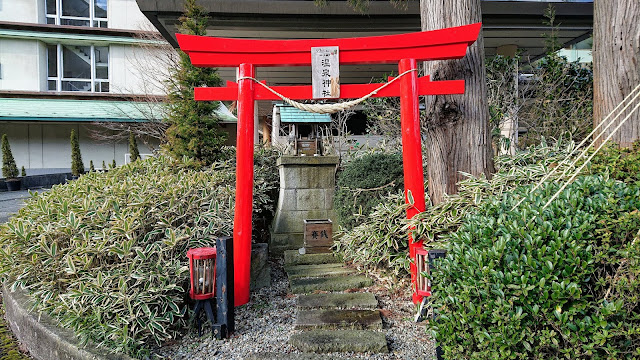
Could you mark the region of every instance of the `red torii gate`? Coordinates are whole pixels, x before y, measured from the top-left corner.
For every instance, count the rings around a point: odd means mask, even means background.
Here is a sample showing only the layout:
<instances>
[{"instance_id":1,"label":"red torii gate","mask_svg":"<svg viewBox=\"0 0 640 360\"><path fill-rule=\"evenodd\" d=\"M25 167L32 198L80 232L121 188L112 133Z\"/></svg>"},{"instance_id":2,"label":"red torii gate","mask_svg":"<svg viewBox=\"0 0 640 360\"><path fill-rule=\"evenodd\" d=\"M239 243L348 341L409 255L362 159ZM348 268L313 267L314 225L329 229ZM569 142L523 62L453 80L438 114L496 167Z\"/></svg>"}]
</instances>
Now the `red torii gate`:
<instances>
[{"instance_id":1,"label":"red torii gate","mask_svg":"<svg viewBox=\"0 0 640 360\"><path fill-rule=\"evenodd\" d=\"M256 88L253 80L256 66L311 66L311 47L338 46L340 64L399 63L399 74L411 71L394 83L379 91L374 97L400 97L405 193L406 201L410 190L414 203L407 211L407 219L425 210L424 178L422 161L418 95L464 94L464 80L431 81L429 76L417 77L417 61L457 59L465 55L468 47L477 40L481 23L432 31L373 37L301 40L254 40L221 38L176 34L181 50L188 54L193 65L200 67L239 67L239 82L228 82L226 87L195 89L195 100L203 101L222 100L238 100L236 194L234 225L234 244L235 306L243 305L249 301L250 266L252 221L254 129L254 100L279 100L280 98L261 86ZM350 84L340 86L340 99L360 98L378 88L381 84ZM273 86L274 90L292 100L313 98L311 85L298 86ZM411 263L411 277L414 289L413 299L416 303L422 299L416 292L416 280L415 251L422 246L422 240L414 241L409 234L409 247Z\"/></svg>"}]
</instances>

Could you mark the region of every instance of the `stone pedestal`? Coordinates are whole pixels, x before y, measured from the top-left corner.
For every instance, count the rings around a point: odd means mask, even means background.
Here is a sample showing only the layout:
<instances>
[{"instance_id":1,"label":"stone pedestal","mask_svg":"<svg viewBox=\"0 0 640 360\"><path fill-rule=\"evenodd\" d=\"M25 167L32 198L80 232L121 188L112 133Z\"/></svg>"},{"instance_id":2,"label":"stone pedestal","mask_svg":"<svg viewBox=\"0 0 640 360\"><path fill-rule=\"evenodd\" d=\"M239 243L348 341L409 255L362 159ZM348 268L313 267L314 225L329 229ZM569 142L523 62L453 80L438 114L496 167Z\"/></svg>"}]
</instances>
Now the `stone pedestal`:
<instances>
[{"instance_id":1,"label":"stone pedestal","mask_svg":"<svg viewBox=\"0 0 640 360\"><path fill-rule=\"evenodd\" d=\"M333 208L333 198L335 190L335 173L339 158L335 156L296 156L284 155L277 160L280 177L280 185L278 205L272 228L270 248L270 253L279 254L286 250L303 248L304 219L332 219L335 228L336 220Z\"/></svg>"}]
</instances>

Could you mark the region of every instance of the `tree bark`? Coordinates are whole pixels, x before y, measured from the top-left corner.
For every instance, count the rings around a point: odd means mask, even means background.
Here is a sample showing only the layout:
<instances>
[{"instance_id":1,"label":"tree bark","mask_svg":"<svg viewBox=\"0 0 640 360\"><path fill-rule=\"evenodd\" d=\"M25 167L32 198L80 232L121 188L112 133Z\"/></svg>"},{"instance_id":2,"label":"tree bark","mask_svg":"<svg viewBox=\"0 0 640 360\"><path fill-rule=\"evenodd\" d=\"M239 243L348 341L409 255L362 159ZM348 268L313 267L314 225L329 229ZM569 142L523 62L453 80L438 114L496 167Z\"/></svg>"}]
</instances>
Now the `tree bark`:
<instances>
[{"instance_id":1,"label":"tree bark","mask_svg":"<svg viewBox=\"0 0 640 360\"><path fill-rule=\"evenodd\" d=\"M640 2L636 0L595 0L594 5L594 43L593 54L594 76L594 127L598 125L640 82ZM617 142L620 146L627 147L640 138L640 108L625 123L612 137L611 141ZM631 111L635 106L634 102L613 124L599 139L598 144L602 142Z\"/></svg>"},{"instance_id":2,"label":"tree bark","mask_svg":"<svg viewBox=\"0 0 640 360\"><path fill-rule=\"evenodd\" d=\"M461 60L425 61L425 75L431 75L432 80L465 79L465 95L426 96L427 126L426 139L429 195L433 204L441 202L445 194L453 194L457 192L456 183L462 179L461 171L477 176L483 175L490 177L493 172L493 153L490 140L489 117L484 59L484 40L481 32L476 42L470 47L466 56ZM432 30L481 22L480 0L420 0L421 10L422 30Z\"/></svg>"}]
</instances>

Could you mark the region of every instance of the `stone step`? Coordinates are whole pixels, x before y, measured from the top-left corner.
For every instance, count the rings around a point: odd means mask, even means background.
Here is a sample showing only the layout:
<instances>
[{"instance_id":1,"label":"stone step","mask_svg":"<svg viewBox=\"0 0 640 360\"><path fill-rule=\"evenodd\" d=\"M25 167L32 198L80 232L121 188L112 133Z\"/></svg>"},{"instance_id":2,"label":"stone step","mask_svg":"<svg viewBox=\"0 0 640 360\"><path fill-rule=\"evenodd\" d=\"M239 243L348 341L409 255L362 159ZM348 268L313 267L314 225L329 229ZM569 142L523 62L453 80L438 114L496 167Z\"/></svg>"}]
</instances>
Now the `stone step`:
<instances>
[{"instance_id":1,"label":"stone step","mask_svg":"<svg viewBox=\"0 0 640 360\"><path fill-rule=\"evenodd\" d=\"M305 254L300 254L298 250L288 250L284 252L284 265L287 266L302 265L319 264L338 263L342 263L331 253Z\"/></svg>"},{"instance_id":2,"label":"stone step","mask_svg":"<svg viewBox=\"0 0 640 360\"><path fill-rule=\"evenodd\" d=\"M382 329L382 319L378 310L351 310L329 309L301 309L298 312L295 324L295 329Z\"/></svg>"},{"instance_id":3,"label":"stone step","mask_svg":"<svg viewBox=\"0 0 640 360\"><path fill-rule=\"evenodd\" d=\"M357 275L353 276L337 276L321 278L306 278L290 279L291 292L295 294L307 293L311 293L315 291L341 291L349 289L366 287L372 285L372 280L362 275Z\"/></svg>"},{"instance_id":4,"label":"stone step","mask_svg":"<svg viewBox=\"0 0 640 360\"><path fill-rule=\"evenodd\" d=\"M289 279L301 278L310 277L325 277L330 276L351 274L355 272L354 270L347 268L343 266L339 262L334 264L305 265L300 265L292 266L285 268Z\"/></svg>"},{"instance_id":5,"label":"stone step","mask_svg":"<svg viewBox=\"0 0 640 360\"><path fill-rule=\"evenodd\" d=\"M374 295L370 293L322 293L318 294L310 294L300 295L297 300L297 304L298 308L350 308L373 309L377 308L378 302Z\"/></svg>"},{"instance_id":6,"label":"stone step","mask_svg":"<svg viewBox=\"0 0 640 360\"><path fill-rule=\"evenodd\" d=\"M386 353L389 351L384 333L370 330L311 330L292 335L289 341L291 345L304 352L328 353L331 352L357 352Z\"/></svg>"},{"instance_id":7,"label":"stone step","mask_svg":"<svg viewBox=\"0 0 640 360\"><path fill-rule=\"evenodd\" d=\"M331 356L319 354L311 353L289 353L289 354L269 352L257 352L244 357L245 360L310 360L329 360L333 359Z\"/></svg>"}]
</instances>

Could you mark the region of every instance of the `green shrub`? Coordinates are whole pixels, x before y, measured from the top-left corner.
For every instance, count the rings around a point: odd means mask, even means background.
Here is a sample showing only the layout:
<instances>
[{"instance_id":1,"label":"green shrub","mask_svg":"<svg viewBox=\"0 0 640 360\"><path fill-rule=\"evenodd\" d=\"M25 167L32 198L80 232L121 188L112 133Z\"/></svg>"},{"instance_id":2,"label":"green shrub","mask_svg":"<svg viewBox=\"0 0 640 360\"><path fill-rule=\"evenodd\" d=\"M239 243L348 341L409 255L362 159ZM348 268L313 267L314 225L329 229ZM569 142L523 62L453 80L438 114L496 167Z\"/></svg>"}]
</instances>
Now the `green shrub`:
<instances>
[{"instance_id":1,"label":"green shrub","mask_svg":"<svg viewBox=\"0 0 640 360\"><path fill-rule=\"evenodd\" d=\"M635 183L640 181L640 141L636 141L631 148L620 148L618 144L613 143L605 145L601 151L594 156L589 167L590 174L608 174L611 178L629 183Z\"/></svg>"},{"instance_id":2,"label":"green shrub","mask_svg":"<svg viewBox=\"0 0 640 360\"><path fill-rule=\"evenodd\" d=\"M187 159L177 161L161 156L127 164L104 173L92 172L71 183L55 186L48 192L35 195L17 215L0 227L0 266L2 277L14 287L21 287L29 292L36 310L47 312L59 321L62 326L72 329L83 341L91 340L108 348L141 357L148 353L149 347L160 344L186 330L185 315L188 306L184 303L188 285L187 248L214 245L215 237L232 234L235 170L232 161L214 163L210 168L201 169L197 162ZM277 171L258 155L258 159L266 164L256 167L254 208L260 213L272 209L274 200L264 194L279 186L271 179Z\"/></svg>"},{"instance_id":3,"label":"green shrub","mask_svg":"<svg viewBox=\"0 0 640 360\"><path fill-rule=\"evenodd\" d=\"M75 131L72 128L70 137L71 151L71 172L73 176L78 176L84 173L84 165L81 156L78 137Z\"/></svg>"},{"instance_id":4,"label":"green shrub","mask_svg":"<svg viewBox=\"0 0 640 360\"><path fill-rule=\"evenodd\" d=\"M553 183L528 195L528 187L517 192L527 200L514 210L510 211L519 197L508 194L503 197L493 197L467 216L458 231L448 233L448 256L437 263L434 277L432 304L438 315L438 320L429 324L432 333L443 349L445 358L454 359L630 359L640 357L640 278L640 243L637 238L640 227L640 188L600 177L582 177L573 183L546 209L541 208L560 186Z\"/></svg>"},{"instance_id":5,"label":"green shrub","mask_svg":"<svg viewBox=\"0 0 640 360\"><path fill-rule=\"evenodd\" d=\"M137 143L134 135L131 131L129 134L129 145L130 161L133 162L140 159L140 155Z\"/></svg>"},{"instance_id":6,"label":"green shrub","mask_svg":"<svg viewBox=\"0 0 640 360\"><path fill-rule=\"evenodd\" d=\"M7 135L3 133L2 140L2 160L3 158L2 172L3 176L8 179L13 178L18 178L18 169L16 163L12 154L10 146Z\"/></svg>"},{"instance_id":7,"label":"green shrub","mask_svg":"<svg viewBox=\"0 0 640 360\"><path fill-rule=\"evenodd\" d=\"M442 247L442 235L457 230L466 214L492 195L498 195L522 185L539 181L554 167L558 166L566 157L572 149L573 143L567 146L542 144L519 153L515 156L500 156L495 158L496 172L491 180L484 178L474 178L470 176L459 184L459 194L447 197L445 201L433 207L428 206L425 212L418 214L410 221L406 219L406 207L400 192L375 200L380 203L370 215L359 219L361 224L351 229L339 233L339 243L336 248L345 258L367 272L381 274L390 278L392 285L408 279L409 263L407 247L409 227L413 228L413 237L419 239L424 239L426 248Z\"/></svg>"},{"instance_id":8,"label":"green shrub","mask_svg":"<svg viewBox=\"0 0 640 360\"><path fill-rule=\"evenodd\" d=\"M340 225L346 229L351 229L365 219L386 194L395 193L404 187L403 177L402 154L375 153L365 155L346 164L337 177L337 190L334 197L334 208Z\"/></svg>"}]
</instances>

